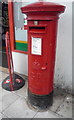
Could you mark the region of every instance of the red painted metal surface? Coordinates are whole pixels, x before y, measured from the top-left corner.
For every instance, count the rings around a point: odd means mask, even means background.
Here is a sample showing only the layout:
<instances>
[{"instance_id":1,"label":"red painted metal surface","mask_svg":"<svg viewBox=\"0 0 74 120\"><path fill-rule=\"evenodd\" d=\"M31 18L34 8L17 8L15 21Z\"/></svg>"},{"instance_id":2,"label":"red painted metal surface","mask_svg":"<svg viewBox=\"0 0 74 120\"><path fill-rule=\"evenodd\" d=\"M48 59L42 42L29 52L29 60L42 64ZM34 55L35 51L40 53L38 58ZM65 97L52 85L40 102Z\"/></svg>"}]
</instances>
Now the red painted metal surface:
<instances>
[{"instance_id":1,"label":"red painted metal surface","mask_svg":"<svg viewBox=\"0 0 74 120\"><path fill-rule=\"evenodd\" d=\"M34 31L32 27L31 31L29 28L28 35L29 35L28 44L29 42L28 47L28 52L29 58L28 56L29 60L28 63L29 67L28 70L29 68L28 74L29 72L29 88L32 93L42 95L46 95L52 92L53 90L53 86L54 72L55 58L56 42L57 25L57 19L54 21L39 21L39 24L43 24L42 26L44 25L44 30L41 31L40 29L39 32L37 28L36 31L34 28ZM32 44L31 38L32 36L36 38L41 38L42 40L42 55L35 55L31 54ZM33 21L29 21L29 24L33 24ZM41 27L38 26L36 27L43 28ZM46 23L47 25L45 28ZM30 28L30 26L28 27Z\"/></svg>"},{"instance_id":2,"label":"red painted metal surface","mask_svg":"<svg viewBox=\"0 0 74 120\"><path fill-rule=\"evenodd\" d=\"M10 35L11 49L14 53L15 52L27 54L27 52L18 50L15 49L15 37L14 24L14 11L13 4L12 0L8 0L8 9L9 23L9 29ZM26 28L27 30L27 27Z\"/></svg>"},{"instance_id":3,"label":"red painted metal surface","mask_svg":"<svg viewBox=\"0 0 74 120\"><path fill-rule=\"evenodd\" d=\"M57 12L59 13L64 12L64 7L65 6L61 5L55 3L49 2L37 2L33 3L21 8L23 12L24 13L28 13L35 12L44 11ZM53 14L54 14L54 13L53 12Z\"/></svg>"},{"instance_id":4,"label":"red painted metal surface","mask_svg":"<svg viewBox=\"0 0 74 120\"><path fill-rule=\"evenodd\" d=\"M28 22L28 67L28 88L33 94L40 95L46 95L50 94L53 90L54 71L55 64L56 48L56 46L57 30L59 14L63 12L64 12L65 8L64 6L52 3L44 2L38 2L29 5L22 8L21 9L23 14L24 12L27 16ZM33 54L32 51L32 38L36 38L34 39L40 38L41 40L41 55Z\"/></svg>"},{"instance_id":5,"label":"red painted metal surface","mask_svg":"<svg viewBox=\"0 0 74 120\"><path fill-rule=\"evenodd\" d=\"M6 50L8 63L8 66L10 78L10 85L12 92L13 90L13 76L14 72L13 63L12 57L11 48L9 36L9 34L10 33L6 32L6 38L5 36L6 46Z\"/></svg>"},{"instance_id":6,"label":"red painted metal surface","mask_svg":"<svg viewBox=\"0 0 74 120\"><path fill-rule=\"evenodd\" d=\"M62 5L57 4L49 2L38 2L31 4L21 8L22 12L23 13L27 14L28 18L27 16L27 20L52 20L56 19L59 14L63 12L64 12L65 7ZM49 11L49 16L48 14Z\"/></svg>"},{"instance_id":7,"label":"red painted metal surface","mask_svg":"<svg viewBox=\"0 0 74 120\"><path fill-rule=\"evenodd\" d=\"M25 54L29 54L27 52L18 50L13 50L13 52L14 52Z\"/></svg>"},{"instance_id":8,"label":"red painted metal surface","mask_svg":"<svg viewBox=\"0 0 74 120\"><path fill-rule=\"evenodd\" d=\"M14 29L14 19L13 6L13 2L10 0L10 3L8 0L8 10L9 22L9 29L10 35L11 47L12 52L15 48L15 44L14 46L15 41L15 37L13 36L15 36Z\"/></svg>"},{"instance_id":9,"label":"red painted metal surface","mask_svg":"<svg viewBox=\"0 0 74 120\"><path fill-rule=\"evenodd\" d=\"M28 29L28 25L24 25L24 30L27 30Z\"/></svg>"}]
</instances>

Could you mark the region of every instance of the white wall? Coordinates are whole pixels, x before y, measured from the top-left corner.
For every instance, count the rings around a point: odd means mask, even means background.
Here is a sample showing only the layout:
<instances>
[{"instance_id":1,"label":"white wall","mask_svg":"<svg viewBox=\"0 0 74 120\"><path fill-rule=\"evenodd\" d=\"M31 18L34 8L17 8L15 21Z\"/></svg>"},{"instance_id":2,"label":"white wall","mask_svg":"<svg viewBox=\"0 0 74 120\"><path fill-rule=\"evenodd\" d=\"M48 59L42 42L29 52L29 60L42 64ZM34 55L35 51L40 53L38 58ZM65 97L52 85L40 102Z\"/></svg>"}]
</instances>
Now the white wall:
<instances>
[{"instance_id":1,"label":"white wall","mask_svg":"<svg viewBox=\"0 0 74 120\"><path fill-rule=\"evenodd\" d=\"M28 75L28 56L25 54L24 54L13 52L12 55L13 55L14 67L15 71L22 74Z\"/></svg>"},{"instance_id":2,"label":"white wall","mask_svg":"<svg viewBox=\"0 0 74 120\"><path fill-rule=\"evenodd\" d=\"M58 27L57 43L56 59L55 70L55 75L54 82L56 85L62 87L60 88L64 88L67 89L71 91L72 89L72 4L71 0L70 3L69 0L47 0L45 1L56 2L66 6L66 8L65 13L60 15L60 17ZM28 73L28 65L27 61L28 61L27 55L18 53L14 53L13 51L13 58L14 62L15 70L16 71L23 74L27 75ZM68 1L68 2L64 2L64 1ZM15 12L16 14L16 11ZM22 27L22 24L21 25Z\"/></svg>"},{"instance_id":3,"label":"white wall","mask_svg":"<svg viewBox=\"0 0 74 120\"><path fill-rule=\"evenodd\" d=\"M72 3L61 3L67 6L66 7L65 13L60 16L59 24L58 28L58 32L57 41L58 39L57 46L56 61L55 77L55 83L63 88L71 90L72 88Z\"/></svg>"}]
</instances>

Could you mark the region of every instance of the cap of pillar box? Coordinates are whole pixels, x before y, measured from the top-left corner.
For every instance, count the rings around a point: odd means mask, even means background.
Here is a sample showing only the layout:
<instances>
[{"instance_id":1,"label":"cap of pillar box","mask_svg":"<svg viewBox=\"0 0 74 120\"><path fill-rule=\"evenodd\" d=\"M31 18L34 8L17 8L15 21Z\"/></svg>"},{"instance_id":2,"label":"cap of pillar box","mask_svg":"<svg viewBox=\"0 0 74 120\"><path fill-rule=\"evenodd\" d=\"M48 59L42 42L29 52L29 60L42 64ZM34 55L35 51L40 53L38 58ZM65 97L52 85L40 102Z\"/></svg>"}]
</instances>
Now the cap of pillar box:
<instances>
[{"instance_id":1,"label":"cap of pillar box","mask_svg":"<svg viewBox=\"0 0 74 120\"><path fill-rule=\"evenodd\" d=\"M52 12L56 12L60 13L64 12L65 8L65 6L58 4L50 2L37 2L33 3L21 8L22 12L23 13L36 12L42 12L46 11L47 13L47 11Z\"/></svg>"}]
</instances>

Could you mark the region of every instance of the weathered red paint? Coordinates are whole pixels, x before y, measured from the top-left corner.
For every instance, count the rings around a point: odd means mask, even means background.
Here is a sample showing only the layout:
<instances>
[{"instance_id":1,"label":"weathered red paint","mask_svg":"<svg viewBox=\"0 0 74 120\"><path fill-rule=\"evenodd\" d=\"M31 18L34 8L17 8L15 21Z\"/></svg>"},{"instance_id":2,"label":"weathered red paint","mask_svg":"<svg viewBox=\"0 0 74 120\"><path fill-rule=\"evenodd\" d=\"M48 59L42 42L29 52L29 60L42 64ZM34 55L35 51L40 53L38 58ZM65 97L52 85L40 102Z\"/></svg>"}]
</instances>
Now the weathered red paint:
<instances>
[{"instance_id":1,"label":"weathered red paint","mask_svg":"<svg viewBox=\"0 0 74 120\"><path fill-rule=\"evenodd\" d=\"M9 22L9 28L10 36L11 48L12 52L15 48L15 44L14 46L15 41L15 37L13 36L15 36L14 29L14 20L13 7L13 2L8 0L8 10Z\"/></svg>"},{"instance_id":2,"label":"weathered red paint","mask_svg":"<svg viewBox=\"0 0 74 120\"><path fill-rule=\"evenodd\" d=\"M64 12L65 8L64 6L58 4L47 2L36 2L38 3L34 3L21 8L22 12L23 13L27 15L28 25L28 67L28 82L29 92L30 90L33 94L40 95L46 95L50 94L53 90L53 86L54 72L55 60L56 50L56 46L57 30L59 14L63 12ZM31 53L32 45L32 37L39 38L43 39L42 40L42 48L41 55L36 55ZM38 21L38 25L36 25L35 26L34 21Z\"/></svg>"},{"instance_id":3,"label":"weathered red paint","mask_svg":"<svg viewBox=\"0 0 74 120\"><path fill-rule=\"evenodd\" d=\"M10 86L12 92L13 90L13 78L14 70L12 57L11 48L10 41L9 34L10 33L6 32L5 40L6 44L6 52L7 56L8 66L10 78Z\"/></svg>"}]
</instances>

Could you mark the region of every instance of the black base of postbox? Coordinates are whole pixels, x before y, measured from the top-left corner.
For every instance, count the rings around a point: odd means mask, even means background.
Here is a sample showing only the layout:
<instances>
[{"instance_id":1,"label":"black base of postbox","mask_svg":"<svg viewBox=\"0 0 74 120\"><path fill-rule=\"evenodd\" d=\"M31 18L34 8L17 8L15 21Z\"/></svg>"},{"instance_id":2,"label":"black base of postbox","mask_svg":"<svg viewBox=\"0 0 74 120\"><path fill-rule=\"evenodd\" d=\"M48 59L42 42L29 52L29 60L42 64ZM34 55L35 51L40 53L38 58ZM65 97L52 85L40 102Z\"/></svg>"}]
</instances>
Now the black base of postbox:
<instances>
[{"instance_id":1,"label":"black base of postbox","mask_svg":"<svg viewBox=\"0 0 74 120\"><path fill-rule=\"evenodd\" d=\"M28 90L28 100L30 103L34 108L39 108L37 109L43 110L49 108L51 105L52 107L53 101L53 92L49 93L51 94L45 95L36 95L32 93Z\"/></svg>"},{"instance_id":2,"label":"black base of postbox","mask_svg":"<svg viewBox=\"0 0 74 120\"><path fill-rule=\"evenodd\" d=\"M14 91L18 90L24 86L25 84L25 80L23 78L16 74L14 74L13 83L14 83L13 87L13 91ZM10 77L9 76L5 78L2 83L2 88L8 91L12 91L11 89L9 79L10 81Z\"/></svg>"}]
</instances>

